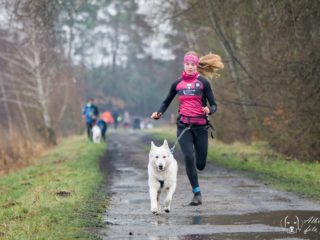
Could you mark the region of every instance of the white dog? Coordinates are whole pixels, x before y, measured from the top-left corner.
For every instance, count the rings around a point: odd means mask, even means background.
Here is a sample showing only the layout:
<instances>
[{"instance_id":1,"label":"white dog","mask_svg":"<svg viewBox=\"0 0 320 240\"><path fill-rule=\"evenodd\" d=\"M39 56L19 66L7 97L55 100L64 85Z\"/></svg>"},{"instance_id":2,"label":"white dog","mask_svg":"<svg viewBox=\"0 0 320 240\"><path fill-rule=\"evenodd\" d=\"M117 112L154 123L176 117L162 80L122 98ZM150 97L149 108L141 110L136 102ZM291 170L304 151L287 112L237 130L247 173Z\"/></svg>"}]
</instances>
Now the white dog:
<instances>
[{"instance_id":1,"label":"white dog","mask_svg":"<svg viewBox=\"0 0 320 240\"><path fill-rule=\"evenodd\" d=\"M151 205L151 212L155 214L160 214L160 209L159 200L161 191L165 191L167 194L164 203L164 208L165 212L170 212L170 208L172 197L174 193L176 188L177 174L178 169L177 162L174 158L172 154L168 145L167 140L164 140L163 145L159 147L155 146L153 142L151 142L151 148L149 153L148 176L149 191L150 195Z\"/></svg>"},{"instance_id":2,"label":"white dog","mask_svg":"<svg viewBox=\"0 0 320 240\"><path fill-rule=\"evenodd\" d=\"M96 125L92 127L92 138L93 142L99 144L101 140L101 129Z\"/></svg>"}]
</instances>

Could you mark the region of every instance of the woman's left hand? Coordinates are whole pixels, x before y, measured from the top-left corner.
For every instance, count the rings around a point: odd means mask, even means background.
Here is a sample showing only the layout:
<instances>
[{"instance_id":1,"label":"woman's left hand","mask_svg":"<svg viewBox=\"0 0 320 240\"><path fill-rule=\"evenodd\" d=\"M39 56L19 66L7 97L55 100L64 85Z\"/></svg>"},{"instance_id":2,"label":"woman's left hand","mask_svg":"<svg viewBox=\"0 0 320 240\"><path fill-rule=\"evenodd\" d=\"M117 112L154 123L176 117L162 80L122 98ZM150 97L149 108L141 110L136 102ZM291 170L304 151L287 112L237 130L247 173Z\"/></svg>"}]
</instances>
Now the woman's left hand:
<instances>
[{"instance_id":1,"label":"woman's left hand","mask_svg":"<svg viewBox=\"0 0 320 240\"><path fill-rule=\"evenodd\" d=\"M208 115L210 113L210 109L206 106L207 107L203 107L203 110L206 115Z\"/></svg>"}]
</instances>

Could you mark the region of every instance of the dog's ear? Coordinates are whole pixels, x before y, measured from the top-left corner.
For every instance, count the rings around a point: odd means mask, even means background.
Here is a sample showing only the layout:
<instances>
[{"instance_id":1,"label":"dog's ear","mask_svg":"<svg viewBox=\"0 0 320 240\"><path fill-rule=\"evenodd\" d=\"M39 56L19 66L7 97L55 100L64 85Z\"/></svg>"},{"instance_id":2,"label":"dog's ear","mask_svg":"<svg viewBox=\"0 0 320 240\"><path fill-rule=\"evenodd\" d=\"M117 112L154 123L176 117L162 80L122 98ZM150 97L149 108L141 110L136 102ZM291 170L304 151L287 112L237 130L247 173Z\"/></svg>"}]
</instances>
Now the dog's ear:
<instances>
[{"instance_id":1,"label":"dog's ear","mask_svg":"<svg viewBox=\"0 0 320 240\"><path fill-rule=\"evenodd\" d=\"M163 143L163 145L164 147L169 148L169 146L167 140L165 139Z\"/></svg>"},{"instance_id":2,"label":"dog's ear","mask_svg":"<svg viewBox=\"0 0 320 240\"><path fill-rule=\"evenodd\" d=\"M153 141L151 141L151 149L155 148L156 147Z\"/></svg>"}]
</instances>

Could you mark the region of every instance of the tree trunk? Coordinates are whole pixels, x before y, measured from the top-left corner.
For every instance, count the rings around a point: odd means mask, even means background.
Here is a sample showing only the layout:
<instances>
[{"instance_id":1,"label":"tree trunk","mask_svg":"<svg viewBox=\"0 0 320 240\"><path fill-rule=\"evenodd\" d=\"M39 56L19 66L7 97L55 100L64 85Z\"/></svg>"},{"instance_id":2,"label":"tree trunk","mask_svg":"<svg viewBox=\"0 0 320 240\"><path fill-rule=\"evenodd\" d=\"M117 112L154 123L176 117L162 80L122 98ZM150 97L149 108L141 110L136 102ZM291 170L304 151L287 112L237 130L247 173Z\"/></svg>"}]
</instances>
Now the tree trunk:
<instances>
[{"instance_id":1,"label":"tree trunk","mask_svg":"<svg viewBox=\"0 0 320 240\"><path fill-rule=\"evenodd\" d=\"M249 127L252 133L259 129L259 127L256 114L253 109L247 106L251 104L250 97L245 93L239 74L236 63L236 59L232 49L230 43L226 38L222 30L220 25L218 24L217 19L213 12L213 8L210 2L210 0L206 0L206 7L211 25L218 37L218 39L226 55L230 60L228 63L230 70L232 80L234 81L237 93L241 102L242 109L246 118L248 122Z\"/></svg>"},{"instance_id":2,"label":"tree trunk","mask_svg":"<svg viewBox=\"0 0 320 240\"><path fill-rule=\"evenodd\" d=\"M23 104L22 106L22 102L21 97L19 91L16 91L15 94L17 101L18 108L20 112L22 119L22 125L23 123L22 129L25 129L26 131L27 138L31 141L33 141L32 134L31 135L31 130L27 116ZM9 68L11 73L13 73L14 72L12 64L9 61L8 66Z\"/></svg>"},{"instance_id":3,"label":"tree trunk","mask_svg":"<svg viewBox=\"0 0 320 240\"><path fill-rule=\"evenodd\" d=\"M37 87L37 91L38 99L40 106L40 111L43 122L43 124L44 130L43 128L45 139L48 145L49 144L56 144L56 137L55 132L52 126L51 118L49 112L49 97L48 95L49 89L45 89L44 83L44 79L42 78L40 58L40 53L38 49L35 45L35 37L33 37L32 40L32 46L35 68L35 75ZM49 86L50 85L46 86L48 88ZM49 67L51 66L46 66Z\"/></svg>"},{"instance_id":4,"label":"tree trunk","mask_svg":"<svg viewBox=\"0 0 320 240\"><path fill-rule=\"evenodd\" d=\"M8 128L8 132L10 137L12 137L13 132L12 119L8 104L7 99L6 92L1 78L0 83L0 87L1 93L3 97L3 102L5 110L6 116L7 116Z\"/></svg>"},{"instance_id":5,"label":"tree trunk","mask_svg":"<svg viewBox=\"0 0 320 240\"><path fill-rule=\"evenodd\" d=\"M21 114L23 123L23 127L24 127L26 131L27 137L30 141L34 141L33 140L30 127L27 116L25 112L24 107L23 108L20 96L20 93L17 92L16 94L17 102L18 107Z\"/></svg>"}]
</instances>

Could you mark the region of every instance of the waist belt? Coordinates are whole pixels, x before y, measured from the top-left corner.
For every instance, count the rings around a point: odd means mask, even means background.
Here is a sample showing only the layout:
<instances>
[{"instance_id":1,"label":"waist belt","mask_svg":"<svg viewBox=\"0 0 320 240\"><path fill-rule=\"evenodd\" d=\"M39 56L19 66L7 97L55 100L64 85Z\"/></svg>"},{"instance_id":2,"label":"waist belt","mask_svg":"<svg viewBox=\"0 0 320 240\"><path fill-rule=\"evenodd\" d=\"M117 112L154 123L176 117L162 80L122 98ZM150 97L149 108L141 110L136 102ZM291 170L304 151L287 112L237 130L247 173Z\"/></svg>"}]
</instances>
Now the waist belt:
<instances>
[{"instance_id":1,"label":"waist belt","mask_svg":"<svg viewBox=\"0 0 320 240\"><path fill-rule=\"evenodd\" d=\"M215 129L213 125L209 120L209 117L207 115L199 116L187 116L180 114L179 113L177 120L177 125L183 127L191 126L189 127L192 129L202 128L204 127L208 129L210 128L211 129L210 136L211 134L211 138L215 138L213 132L215 132ZM195 125L189 122L191 118L201 118L206 120L206 124L204 125ZM188 123L187 124L180 121L181 116L188 119Z\"/></svg>"}]
</instances>

